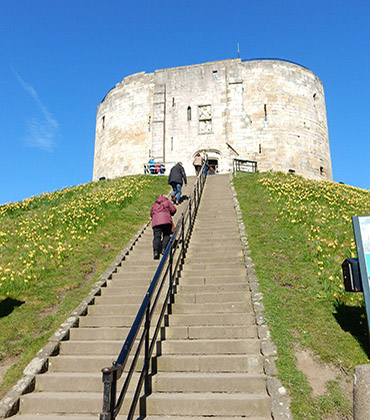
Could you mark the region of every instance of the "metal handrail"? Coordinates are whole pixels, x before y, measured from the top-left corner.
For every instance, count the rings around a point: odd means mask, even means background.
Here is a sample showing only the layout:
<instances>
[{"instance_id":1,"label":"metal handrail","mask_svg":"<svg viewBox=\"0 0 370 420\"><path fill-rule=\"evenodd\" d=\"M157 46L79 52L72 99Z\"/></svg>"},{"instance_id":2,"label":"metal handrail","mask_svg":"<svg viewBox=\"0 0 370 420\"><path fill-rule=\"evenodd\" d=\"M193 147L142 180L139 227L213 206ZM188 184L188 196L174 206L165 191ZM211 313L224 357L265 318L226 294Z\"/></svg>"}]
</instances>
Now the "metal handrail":
<instances>
[{"instance_id":1,"label":"metal handrail","mask_svg":"<svg viewBox=\"0 0 370 420\"><path fill-rule=\"evenodd\" d=\"M235 176L237 172L256 172L257 170L257 161L255 161L244 159L234 159L233 162L233 172Z\"/></svg>"},{"instance_id":2,"label":"metal handrail","mask_svg":"<svg viewBox=\"0 0 370 420\"><path fill-rule=\"evenodd\" d=\"M103 393L103 406L100 420L114 420L118 414L123 404L137 363L144 345L144 362L130 406L128 410L127 419L132 420L144 383L144 391L146 396L151 393L151 385L149 371L149 366L166 310L169 309L175 279L185 258L186 250L194 224L207 174L203 167L196 180L184 211L177 223L173 234L158 266L133 323L117 359L110 367L102 369L104 386ZM121 377L130 357L135 342L137 342L137 347L132 359L121 391L117 400L117 380ZM157 315L154 331L150 339L150 329L154 319L154 315ZM159 301L161 304L159 314L155 311ZM139 337L139 331L143 324L143 329ZM165 294L160 301L163 289ZM167 281L167 289L164 288Z\"/></svg>"}]
</instances>

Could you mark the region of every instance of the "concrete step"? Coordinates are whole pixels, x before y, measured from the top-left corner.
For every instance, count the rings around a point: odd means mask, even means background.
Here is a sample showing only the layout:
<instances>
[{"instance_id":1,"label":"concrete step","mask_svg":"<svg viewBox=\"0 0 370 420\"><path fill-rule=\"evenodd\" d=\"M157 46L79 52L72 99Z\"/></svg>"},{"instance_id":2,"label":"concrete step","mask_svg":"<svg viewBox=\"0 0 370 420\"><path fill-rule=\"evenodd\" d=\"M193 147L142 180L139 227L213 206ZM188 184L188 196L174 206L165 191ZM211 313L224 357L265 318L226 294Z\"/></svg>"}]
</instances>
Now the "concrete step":
<instances>
[{"instance_id":1,"label":"concrete step","mask_svg":"<svg viewBox=\"0 0 370 420\"><path fill-rule=\"evenodd\" d=\"M161 416L153 415L152 415L144 417L148 420L202 420L206 420L210 417L204 416L190 416L166 415L165 417ZM246 420L246 416L235 416L231 417L227 416L212 416L212 420ZM267 416L259 417L252 416L254 417L248 417L248 420L272 420L272 419L271 415ZM64 420L62 419L54 419L57 420ZM45 419L46 420L52 420L50 419ZM40 419L40 420L44 420L44 419Z\"/></svg>"},{"instance_id":2,"label":"concrete step","mask_svg":"<svg viewBox=\"0 0 370 420\"><path fill-rule=\"evenodd\" d=\"M253 312L249 313L230 313L226 314L222 313L218 314L171 314L168 318L168 323L171 328L174 326L218 326L216 327L225 326L234 326L255 325L255 316Z\"/></svg>"},{"instance_id":3,"label":"concrete step","mask_svg":"<svg viewBox=\"0 0 370 420\"><path fill-rule=\"evenodd\" d=\"M206 228L202 228L202 229L195 227L192 234L192 238L197 237L204 238L202 239L206 240L209 238L215 238L219 236L219 235L223 235L226 238L233 237L231 238L238 239L240 242L240 237L238 227L235 223L233 226L232 226L221 228L217 225L212 227Z\"/></svg>"},{"instance_id":4,"label":"concrete step","mask_svg":"<svg viewBox=\"0 0 370 420\"><path fill-rule=\"evenodd\" d=\"M112 280L116 280L119 279L123 280L130 281L138 279L144 279L148 280L148 281L152 279L155 273L155 270L143 271L137 270L137 272L133 271L134 272L122 272L120 271L112 275Z\"/></svg>"},{"instance_id":5,"label":"concrete step","mask_svg":"<svg viewBox=\"0 0 370 420\"><path fill-rule=\"evenodd\" d=\"M104 341L100 340L96 342L92 345L92 343L88 341L78 341L74 340L72 341L65 341L61 342L60 349L60 355L83 355L88 356L97 355L95 356L104 355L109 355L113 358L118 355L121 350L125 340L110 340Z\"/></svg>"},{"instance_id":6,"label":"concrete step","mask_svg":"<svg viewBox=\"0 0 370 420\"><path fill-rule=\"evenodd\" d=\"M134 320L136 314L126 315L97 316L94 316L90 314L86 316L81 316L79 319L79 326L82 327L130 327Z\"/></svg>"},{"instance_id":7,"label":"concrete step","mask_svg":"<svg viewBox=\"0 0 370 420\"><path fill-rule=\"evenodd\" d=\"M132 326L121 328L114 327L102 328L84 328L82 327L70 329L70 341L96 341L105 340L103 341L115 340L123 342L126 338Z\"/></svg>"},{"instance_id":8,"label":"concrete step","mask_svg":"<svg viewBox=\"0 0 370 420\"><path fill-rule=\"evenodd\" d=\"M78 355L61 355L49 358L49 372L96 372L100 372L103 368L111 366L113 361L117 360L118 353L115 355L97 355L99 356L89 355L84 356ZM135 371L140 371L142 367L143 362L143 358L140 356L136 366ZM126 366L124 370L127 371L128 367L131 363L132 357L129 357L129 361Z\"/></svg>"},{"instance_id":9,"label":"concrete step","mask_svg":"<svg viewBox=\"0 0 370 420\"><path fill-rule=\"evenodd\" d=\"M164 354L154 359L154 365L157 365L158 372L229 372L246 373L263 374L263 358L261 354L251 355L246 354L240 355L186 355L188 354L174 355Z\"/></svg>"},{"instance_id":10,"label":"concrete step","mask_svg":"<svg viewBox=\"0 0 370 420\"><path fill-rule=\"evenodd\" d=\"M211 243L213 243L221 240L227 243L231 242L235 242L240 243L240 237L239 233L235 230L236 231L225 231L225 232L214 229L208 233L198 232L195 230L192 235L192 241L196 242L200 241L205 244L209 244L211 247Z\"/></svg>"},{"instance_id":11,"label":"concrete step","mask_svg":"<svg viewBox=\"0 0 370 420\"><path fill-rule=\"evenodd\" d=\"M164 333L166 340L173 340L177 339L181 340L216 339L234 339L253 338L257 338L257 327L253 324L248 326L228 326L227 328L218 326L182 326L166 328Z\"/></svg>"},{"instance_id":12,"label":"concrete step","mask_svg":"<svg viewBox=\"0 0 370 420\"><path fill-rule=\"evenodd\" d=\"M193 234L191 238L191 245L195 247L202 245L206 247L218 249L238 246L241 248L241 244L240 237L235 235L222 237L224 236L222 234L216 235L212 238L207 239L202 237L201 235L197 235ZM217 244L221 242L222 245Z\"/></svg>"},{"instance_id":13,"label":"concrete step","mask_svg":"<svg viewBox=\"0 0 370 420\"><path fill-rule=\"evenodd\" d=\"M131 268L135 266L137 266L151 268L155 269L158 265L158 261L147 258L144 260L139 264L137 264L136 259L132 258L130 259L126 256L125 259L122 263L122 265L117 269L119 270L123 270L127 268ZM132 254L135 258L136 257L140 254L137 252L132 252L131 256ZM146 253L141 254L147 257Z\"/></svg>"},{"instance_id":14,"label":"concrete step","mask_svg":"<svg viewBox=\"0 0 370 420\"><path fill-rule=\"evenodd\" d=\"M216 229L219 230L223 230L234 229L238 227L236 220L225 219L221 221L222 220L217 220L217 225L215 226L214 220L212 221L207 221L203 218L201 214L199 214L195 223L194 231L195 230L201 232L208 233L211 228L211 232L212 231Z\"/></svg>"},{"instance_id":15,"label":"concrete step","mask_svg":"<svg viewBox=\"0 0 370 420\"><path fill-rule=\"evenodd\" d=\"M201 275L205 277L208 275L226 276L230 278L237 276L246 275L246 268L242 266L234 266L222 268L220 267L215 267L209 266L203 269L195 269L191 266L184 268L181 275L183 277L187 276L190 277L196 277Z\"/></svg>"},{"instance_id":16,"label":"concrete step","mask_svg":"<svg viewBox=\"0 0 370 420\"><path fill-rule=\"evenodd\" d=\"M239 302L244 302L251 299L251 295L249 291L240 291L238 292L227 292L209 293L205 292L201 293L182 293L176 294L174 298L176 303L195 303L199 304L206 303L230 302L234 303Z\"/></svg>"},{"instance_id":17,"label":"concrete step","mask_svg":"<svg viewBox=\"0 0 370 420\"><path fill-rule=\"evenodd\" d=\"M228 283L226 284L197 284L187 285L179 284L176 289L178 295L184 294L195 293L214 293L237 292L249 292L249 285L246 283Z\"/></svg>"},{"instance_id":18,"label":"concrete step","mask_svg":"<svg viewBox=\"0 0 370 420\"><path fill-rule=\"evenodd\" d=\"M178 303L172 306L172 314L179 314L190 313L194 314L198 313L231 313L236 312L241 313L245 312L252 311L252 306L251 302L244 302L240 303L205 303L201 305L197 304L187 303Z\"/></svg>"},{"instance_id":19,"label":"concrete step","mask_svg":"<svg viewBox=\"0 0 370 420\"><path fill-rule=\"evenodd\" d=\"M132 278L121 276L123 277L117 276L119 275L116 276L110 280L108 280L107 286L110 287L118 287L124 289L129 289L131 286L136 287L144 287L148 288L153 278L153 277L149 276L137 277Z\"/></svg>"},{"instance_id":20,"label":"concrete step","mask_svg":"<svg viewBox=\"0 0 370 420\"><path fill-rule=\"evenodd\" d=\"M102 392L97 393L91 392L38 392L21 396L20 406L22 414L28 414L32 413L43 414L51 413L58 414L97 414L101 412L103 400ZM124 414L128 412L127 406L129 405L132 399L131 395L127 394L125 401L120 413Z\"/></svg>"},{"instance_id":21,"label":"concrete step","mask_svg":"<svg viewBox=\"0 0 370 420\"><path fill-rule=\"evenodd\" d=\"M203 262L188 260L183 269L183 273L187 273L189 271L206 272L210 271L211 272L223 272L227 270L231 273L241 273L241 274L245 273L245 267L242 262L243 261L237 260L233 260L226 262L220 262L216 260L212 261Z\"/></svg>"},{"instance_id":22,"label":"concrete step","mask_svg":"<svg viewBox=\"0 0 370 420\"><path fill-rule=\"evenodd\" d=\"M35 388L36 392L92 392L103 393L102 372L86 372L88 373L80 372L75 373L73 372L60 372L54 373L48 372L37 376L36 377L36 386ZM132 376L128 391L130 392L135 390L137 385L140 374L139 372L135 372ZM121 390L127 376L124 374L117 380L117 389Z\"/></svg>"},{"instance_id":23,"label":"concrete step","mask_svg":"<svg viewBox=\"0 0 370 420\"><path fill-rule=\"evenodd\" d=\"M47 414L42 415L40 414L18 414L16 418L18 420L96 420L97 416L96 414L90 415L86 414L86 415L71 414L67 415Z\"/></svg>"},{"instance_id":24,"label":"concrete step","mask_svg":"<svg viewBox=\"0 0 370 420\"><path fill-rule=\"evenodd\" d=\"M153 376L153 391L158 392L172 393L176 392L187 393L210 392L227 393L234 393L263 394L266 392L266 379L265 375L250 374L242 373L202 373L198 372L178 373L163 373L161 372Z\"/></svg>"},{"instance_id":25,"label":"concrete step","mask_svg":"<svg viewBox=\"0 0 370 420\"><path fill-rule=\"evenodd\" d=\"M96 316L123 315L132 315L136 314L140 306L140 302L136 304L128 304L122 305L116 304L112 305L106 304L108 305L96 305L90 306L88 311L89 315Z\"/></svg>"},{"instance_id":26,"label":"concrete step","mask_svg":"<svg viewBox=\"0 0 370 420\"><path fill-rule=\"evenodd\" d=\"M230 275L232 276L227 275L211 274L197 273L197 275L186 273L181 273L181 277L179 280L179 286L186 285L212 285L221 284L225 285L238 283L239 284L248 284L246 273L244 272L243 274L235 275Z\"/></svg>"},{"instance_id":27,"label":"concrete step","mask_svg":"<svg viewBox=\"0 0 370 420\"><path fill-rule=\"evenodd\" d=\"M153 393L146 401L146 411L149 416L153 414L158 415L177 415L178 413L189 416L243 416L250 417L258 415L263 416L268 416L271 412L269 405L269 399L267 395L232 394L220 393L177 393L173 394L169 393Z\"/></svg>"},{"instance_id":28,"label":"concrete step","mask_svg":"<svg viewBox=\"0 0 370 420\"><path fill-rule=\"evenodd\" d=\"M51 373L47 373L36 376L36 391L39 392L43 391L64 392L97 392L95 393L103 392L102 374L98 372L79 373L67 372ZM123 379L122 377L118 382L122 383Z\"/></svg>"},{"instance_id":29,"label":"concrete step","mask_svg":"<svg viewBox=\"0 0 370 420\"><path fill-rule=\"evenodd\" d=\"M145 296L145 292L141 294L137 295L134 295L126 294L124 288L123 290L119 290L115 295L109 295L99 296L95 297L95 303L99 305L99 304L104 305L121 305L132 304L136 303L139 305L141 304Z\"/></svg>"},{"instance_id":30,"label":"concrete step","mask_svg":"<svg viewBox=\"0 0 370 420\"><path fill-rule=\"evenodd\" d=\"M178 355L232 355L245 354L259 355L261 345L258 339L201 339L196 340L166 340L161 343L162 349L162 354L167 355L175 354Z\"/></svg>"},{"instance_id":31,"label":"concrete step","mask_svg":"<svg viewBox=\"0 0 370 420\"><path fill-rule=\"evenodd\" d=\"M131 285L127 284L126 286L120 287L116 287L112 286L108 287L105 287L101 289L101 296L109 296L116 295L123 292L127 295L139 295L144 296L149 286L149 284L144 284L140 286L138 285Z\"/></svg>"},{"instance_id":32,"label":"concrete step","mask_svg":"<svg viewBox=\"0 0 370 420\"><path fill-rule=\"evenodd\" d=\"M226 224L232 222L231 217L235 217L235 213L234 209L229 206L225 207L220 206L218 210L214 212L210 212L208 215L202 214L203 212L201 208L199 212L197 219L197 226L202 225L210 225L217 228L219 222L221 226L221 224ZM230 213L225 215L225 212ZM210 197L207 199L212 200ZM217 225L215 222L216 219Z\"/></svg>"},{"instance_id":33,"label":"concrete step","mask_svg":"<svg viewBox=\"0 0 370 420\"><path fill-rule=\"evenodd\" d=\"M193 235L199 235L203 237L206 237L211 236L217 233L221 233L226 235L231 234L233 234L235 238L236 237L240 238L238 225L234 222L228 224L228 225L224 224L221 226L213 224L213 225L209 223L207 224L196 224L193 231Z\"/></svg>"},{"instance_id":34,"label":"concrete step","mask_svg":"<svg viewBox=\"0 0 370 420\"><path fill-rule=\"evenodd\" d=\"M240 255L235 255L234 253L230 253L226 256L224 252L216 254L209 253L202 255L197 254L189 255L187 254L186 260L186 264L190 264L194 263L201 264L207 264L215 262L225 264L227 265L232 263L236 263L245 264L241 252Z\"/></svg>"},{"instance_id":35,"label":"concrete step","mask_svg":"<svg viewBox=\"0 0 370 420\"><path fill-rule=\"evenodd\" d=\"M220 255L218 254L227 255L234 254L243 255L242 250L240 244L236 243L225 245L221 242L222 243L216 243L212 245L212 255ZM211 247L205 247L200 241L196 244L192 243L192 245L187 252L187 257L210 255L209 248Z\"/></svg>"},{"instance_id":36,"label":"concrete step","mask_svg":"<svg viewBox=\"0 0 370 420\"><path fill-rule=\"evenodd\" d=\"M223 339L240 338L257 338L257 328L254 324L247 325L222 327L218 326L172 326L168 328L162 333L166 339L215 339L219 338ZM73 328L70 333L70 341L61 343L66 347L66 343L81 342L86 342L91 343L99 340L110 341L118 341L123 343L127 336L131 328ZM154 326L151 330L151 335L154 331Z\"/></svg>"},{"instance_id":37,"label":"concrete step","mask_svg":"<svg viewBox=\"0 0 370 420\"><path fill-rule=\"evenodd\" d=\"M154 260L152 261L156 264L147 265L143 265L139 264L135 265L125 265L113 275L113 277L117 275L122 276L126 274L137 273L147 273L149 272L154 274L158 266L158 260Z\"/></svg>"}]
</instances>

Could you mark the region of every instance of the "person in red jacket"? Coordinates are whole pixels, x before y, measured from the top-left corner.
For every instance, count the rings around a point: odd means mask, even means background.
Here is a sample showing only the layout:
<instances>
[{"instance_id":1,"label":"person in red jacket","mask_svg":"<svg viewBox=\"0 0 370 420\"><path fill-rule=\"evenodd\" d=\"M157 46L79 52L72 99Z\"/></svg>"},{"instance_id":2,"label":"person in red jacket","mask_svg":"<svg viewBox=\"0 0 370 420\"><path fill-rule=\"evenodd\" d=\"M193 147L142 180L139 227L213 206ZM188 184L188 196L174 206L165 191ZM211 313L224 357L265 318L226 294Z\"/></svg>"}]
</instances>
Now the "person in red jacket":
<instances>
[{"instance_id":1,"label":"person in red jacket","mask_svg":"<svg viewBox=\"0 0 370 420\"><path fill-rule=\"evenodd\" d=\"M159 259L160 254L165 251L169 241L172 229L172 218L171 216L175 214L177 209L171 201L165 196L161 195L156 200L152 206L151 211L152 224L153 232L153 247L154 259Z\"/></svg>"}]
</instances>

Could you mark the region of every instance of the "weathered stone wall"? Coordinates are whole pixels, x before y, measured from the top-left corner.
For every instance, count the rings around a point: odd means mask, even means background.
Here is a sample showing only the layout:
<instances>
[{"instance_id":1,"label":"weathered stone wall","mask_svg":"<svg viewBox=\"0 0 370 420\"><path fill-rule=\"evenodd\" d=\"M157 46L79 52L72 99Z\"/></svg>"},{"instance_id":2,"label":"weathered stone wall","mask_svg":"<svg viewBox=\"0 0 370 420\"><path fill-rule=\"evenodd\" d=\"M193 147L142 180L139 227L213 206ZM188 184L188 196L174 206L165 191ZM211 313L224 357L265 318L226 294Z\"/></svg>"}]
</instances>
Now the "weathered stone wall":
<instances>
[{"instance_id":1,"label":"weathered stone wall","mask_svg":"<svg viewBox=\"0 0 370 420\"><path fill-rule=\"evenodd\" d=\"M113 178L123 175L143 173L143 163L148 161L149 157L148 152L151 146L151 133L149 129L149 117L152 113L153 101L152 101L154 85L153 74L147 74L143 72L127 77L113 89L107 95L99 106L97 111L93 179L97 181L100 177Z\"/></svg>"},{"instance_id":2,"label":"weathered stone wall","mask_svg":"<svg viewBox=\"0 0 370 420\"><path fill-rule=\"evenodd\" d=\"M151 155L168 166L181 159L188 174L194 173L192 162L196 152L206 150L209 158L217 161L219 173L231 171L233 157L256 160L260 171L275 170L287 171L293 169L298 174L311 179L332 179L331 164L323 87L320 81L310 70L292 63L274 60L243 61L236 59L168 69L158 70L153 74L140 73L126 78L109 93L98 109L94 169L94 181L102 176L111 177L142 172L142 166Z\"/></svg>"}]
</instances>

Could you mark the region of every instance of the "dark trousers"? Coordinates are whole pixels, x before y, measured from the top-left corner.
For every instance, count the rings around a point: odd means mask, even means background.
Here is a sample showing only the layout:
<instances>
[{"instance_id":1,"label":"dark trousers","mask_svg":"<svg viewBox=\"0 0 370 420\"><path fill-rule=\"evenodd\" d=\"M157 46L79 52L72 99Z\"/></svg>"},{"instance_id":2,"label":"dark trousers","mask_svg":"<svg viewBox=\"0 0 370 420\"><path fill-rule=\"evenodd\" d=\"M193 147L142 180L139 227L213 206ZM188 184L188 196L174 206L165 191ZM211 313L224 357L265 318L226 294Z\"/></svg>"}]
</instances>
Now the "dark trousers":
<instances>
[{"instance_id":1,"label":"dark trousers","mask_svg":"<svg viewBox=\"0 0 370 420\"><path fill-rule=\"evenodd\" d=\"M159 253L159 255L162 251L164 252L167 246L170 239L172 227L172 224L163 224L165 225L160 225L153 227L153 249L154 253Z\"/></svg>"}]
</instances>

